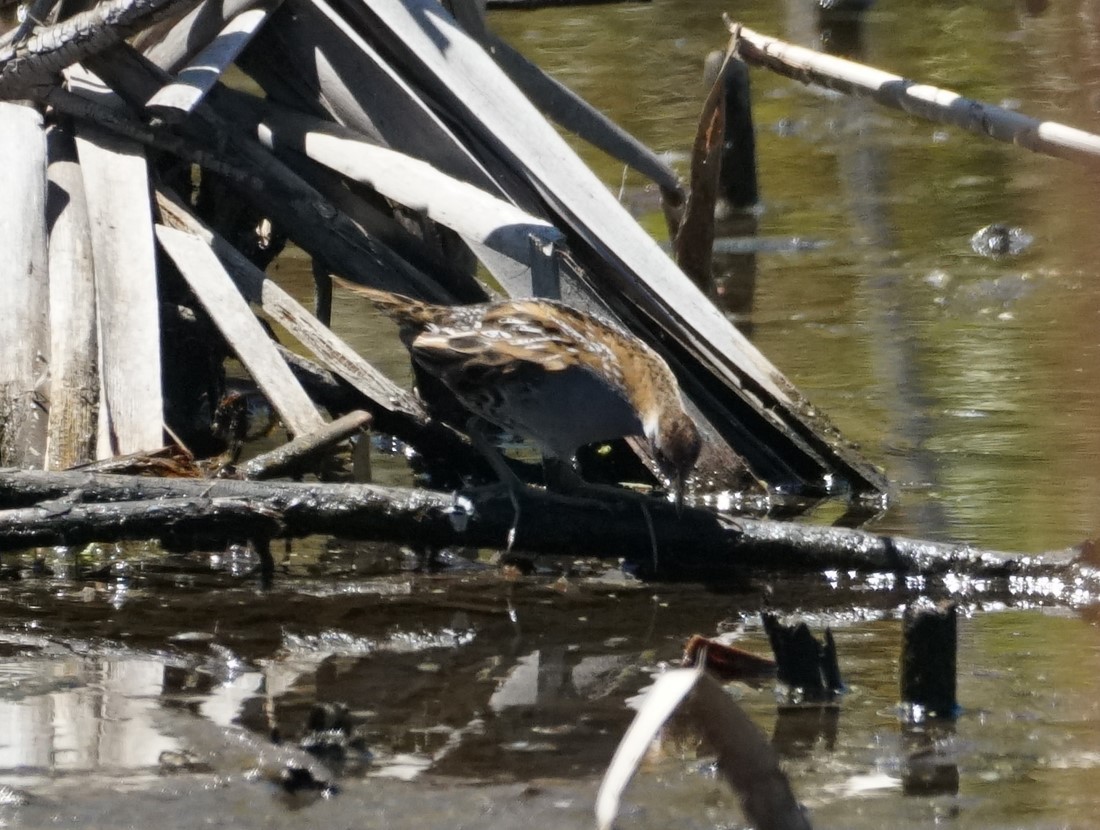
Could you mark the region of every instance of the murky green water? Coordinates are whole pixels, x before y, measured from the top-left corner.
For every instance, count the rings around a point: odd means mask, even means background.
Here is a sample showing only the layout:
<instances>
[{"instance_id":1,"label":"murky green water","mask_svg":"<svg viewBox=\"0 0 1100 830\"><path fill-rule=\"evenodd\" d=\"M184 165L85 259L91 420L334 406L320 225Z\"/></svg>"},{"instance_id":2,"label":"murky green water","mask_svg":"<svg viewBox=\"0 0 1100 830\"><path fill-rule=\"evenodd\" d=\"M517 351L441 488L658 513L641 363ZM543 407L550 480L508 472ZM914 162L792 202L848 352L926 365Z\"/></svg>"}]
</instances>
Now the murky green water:
<instances>
[{"instance_id":1,"label":"murky green water","mask_svg":"<svg viewBox=\"0 0 1100 830\"><path fill-rule=\"evenodd\" d=\"M631 714L627 703L694 633L726 636L759 653L767 650L756 612L763 602L835 630L848 692L836 719L777 714L771 687L732 689L774 742L819 827L1090 827L1100 807L1099 633L1093 596L1062 584L976 586L948 581L902 583L886 577L759 578L735 593L641 584L595 569L520 577L478 565L423 574L408 553L311 540L282 551L276 589L259 594L247 551L163 557L112 548L65 554L6 559L23 579L0 583L0 826L389 826L590 826L594 786ZM721 296L742 295L751 275L751 304L736 315L753 339L897 484L896 504L877 529L1032 552L1068 546L1094 533L1100 494L1100 287L1096 173L753 72L763 206L757 221L762 253L719 258ZM653 3L491 16L494 29L651 145L682 165L700 105L702 55L725 44L719 15L726 10L751 27L808 44L818 38L811 4L658 0ZM1026 4L883 3L866 18L861 41L865 59L886 69L1088 129L1100 130L1100 6L1079 0L1029 15ZM900 607L923 593L961 598L959 720L952 728L912 734L900 728L895 711ZM740 815L689 736L677 735L645 770L626 800L623 827L736 827ZM313 802L288 797L249 769L277 770L296 749L318 704L345 706L352 740L336 763L342 794ZM337 304L335 327L400 377L408 367L389 330L366 328L352 304ZM1024 255L994 260L973 253L969 237L993 221L1021 227L1035 239ZM648 227L660 233L654 202L627 176L626 193ZM619 167L581 148L612 188L622 184ZM306 282L287 262L280 272L303 294ZM396 462L379 465L385 478L405 475Z\"/></svg>"}]
</instances>

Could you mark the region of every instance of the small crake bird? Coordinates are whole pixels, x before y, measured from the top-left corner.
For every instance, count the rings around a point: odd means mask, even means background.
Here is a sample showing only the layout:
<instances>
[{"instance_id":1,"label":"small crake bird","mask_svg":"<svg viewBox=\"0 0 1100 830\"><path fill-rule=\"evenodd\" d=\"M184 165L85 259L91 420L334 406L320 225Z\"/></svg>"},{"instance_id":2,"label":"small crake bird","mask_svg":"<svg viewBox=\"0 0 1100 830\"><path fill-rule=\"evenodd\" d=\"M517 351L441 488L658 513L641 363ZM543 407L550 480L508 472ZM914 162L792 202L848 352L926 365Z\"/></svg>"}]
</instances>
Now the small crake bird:
<instances>
[{"instance_id":1,"label":"small crake bird","mask_svg":"<svg viewBox=\"0 0 1100 830\"><path fill-rule=\"evenodd\" d=\"M685 410L678 384L666 362L640 339L611 322L547 299L513 299L467 306L434 305L334 278L343 288L365 297L400 326L400 337L417 365L439 380L476 416L535 443L546 457L571 463L581 445L633 435L646 437L661 473L669 480L679 508L686 483L703 445L698 429Z\"/></svg>"}]
</instances>

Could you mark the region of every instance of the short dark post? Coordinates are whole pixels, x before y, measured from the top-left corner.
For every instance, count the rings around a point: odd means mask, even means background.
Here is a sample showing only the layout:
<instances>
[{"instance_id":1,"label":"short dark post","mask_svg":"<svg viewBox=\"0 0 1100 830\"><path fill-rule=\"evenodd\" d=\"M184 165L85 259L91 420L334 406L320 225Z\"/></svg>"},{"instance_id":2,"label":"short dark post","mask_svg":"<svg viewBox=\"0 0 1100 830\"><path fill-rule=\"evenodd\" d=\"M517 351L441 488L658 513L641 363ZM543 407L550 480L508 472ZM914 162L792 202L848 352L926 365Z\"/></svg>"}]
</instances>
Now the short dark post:
<instances>
[{"instance_id":1,"label":"short dark post","mask_svg":"<svg viewBox=\"0 0 1100 830\"><path fill-rule=\"evenodd\" d=\"M925 603L912 605L906 609L903 619L903 642L901 656L900 687L901 699L910 719L921 720L926 717L955 718L957 706L956 690L957 608L954 602L944 602L937 605Z\"/></svg>"}]
</instances>

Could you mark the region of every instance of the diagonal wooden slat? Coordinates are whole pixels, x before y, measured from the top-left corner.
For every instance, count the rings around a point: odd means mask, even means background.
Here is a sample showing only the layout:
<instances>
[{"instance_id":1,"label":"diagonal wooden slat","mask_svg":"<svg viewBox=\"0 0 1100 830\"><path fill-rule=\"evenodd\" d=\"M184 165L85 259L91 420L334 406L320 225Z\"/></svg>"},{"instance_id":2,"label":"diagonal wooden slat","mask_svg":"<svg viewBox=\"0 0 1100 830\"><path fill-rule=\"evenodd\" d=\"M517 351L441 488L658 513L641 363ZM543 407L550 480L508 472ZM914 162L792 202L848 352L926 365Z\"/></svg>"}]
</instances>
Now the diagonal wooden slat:
<instances>
[{"instance_id":1,"label":"diagonal wooden slat","mask_svg":"<svg viewBox=\"0 0 1100 830\"><path fill-rule=\"evenodd\" d=\"M156 228L157 239L176 265L224 337L275 409L288 429L295 435L303 435L323 426L324 420L279 353L216 255L205 242L194 235L158 224Z\"/></svg>"}]
</instances>

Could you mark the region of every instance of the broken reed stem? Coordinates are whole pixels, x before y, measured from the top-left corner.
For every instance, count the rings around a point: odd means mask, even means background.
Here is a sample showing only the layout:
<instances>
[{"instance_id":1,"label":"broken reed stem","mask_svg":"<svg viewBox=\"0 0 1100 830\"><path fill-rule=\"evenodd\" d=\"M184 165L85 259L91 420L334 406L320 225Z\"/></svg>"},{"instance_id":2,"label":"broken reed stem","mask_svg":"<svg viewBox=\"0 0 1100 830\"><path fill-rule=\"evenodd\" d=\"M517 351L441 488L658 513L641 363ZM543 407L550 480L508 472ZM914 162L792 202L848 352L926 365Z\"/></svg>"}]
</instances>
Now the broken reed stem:
<instances>
[{"instance_id":1,"label":"broken reed stem","mask_svg":"<svg viewBox=\"0 0 1100 830\"><path fill-rule=\"evenodd\" d=\"M732 35L732 48L745 61L807 84L814 84L849 94L871 97L879 103L935 122L949 124L1039 153L1067 159L1090 166L1100 165L1100 136L1058 123L1039 119L964 97L955 92L920 83L855 62L824 54L758 33L739 24L726 21Z\"/></svg>"}]
</instances>

